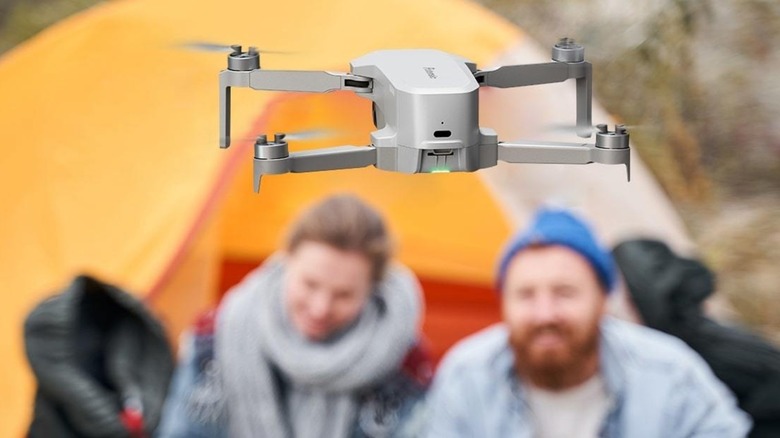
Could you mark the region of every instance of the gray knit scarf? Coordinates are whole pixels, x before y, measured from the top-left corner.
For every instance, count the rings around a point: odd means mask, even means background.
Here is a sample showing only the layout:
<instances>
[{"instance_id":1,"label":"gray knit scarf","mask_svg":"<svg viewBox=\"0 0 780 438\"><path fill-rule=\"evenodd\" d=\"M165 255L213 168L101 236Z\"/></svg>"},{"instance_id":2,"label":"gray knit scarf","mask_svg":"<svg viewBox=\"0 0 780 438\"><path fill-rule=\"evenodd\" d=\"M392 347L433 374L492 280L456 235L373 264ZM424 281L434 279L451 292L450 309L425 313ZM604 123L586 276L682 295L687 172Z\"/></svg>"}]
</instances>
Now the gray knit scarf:
<instances>
[{"instance_id":1,"label":"gray knit scarf","mask_svg":"<svg viewBox=\"0 0 780 438\"><path fill-rule=\"evenodd\" d=\"M356 420L358 392L379 382L399 367L406 353L416 339L422 304L419 284L409 271L399 266L391 268L355 322L335 339L325 342L309 342L293 328L284 309L283 297L284 261L281 256L276 256L250 274L227 294L218 314L216 336L216 358L220 371L229 418L230 436L283 438L345 437L350 434ZM272 367L280 371L285 384L283 401Z\"/></svg>"}]
</instances>

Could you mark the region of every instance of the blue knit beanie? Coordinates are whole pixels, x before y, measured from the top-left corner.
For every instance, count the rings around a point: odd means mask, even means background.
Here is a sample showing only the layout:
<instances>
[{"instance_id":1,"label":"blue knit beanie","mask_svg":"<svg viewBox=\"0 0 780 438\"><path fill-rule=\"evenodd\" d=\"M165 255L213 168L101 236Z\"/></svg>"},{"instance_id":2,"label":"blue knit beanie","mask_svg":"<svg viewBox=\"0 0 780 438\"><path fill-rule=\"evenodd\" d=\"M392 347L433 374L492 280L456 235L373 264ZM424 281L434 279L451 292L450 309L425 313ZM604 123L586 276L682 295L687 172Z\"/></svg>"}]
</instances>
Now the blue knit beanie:
<instances>
[{"instance_id":1,"label":"blue knit beanie","mask_svg":"<svg viewBox=\"0 0 780 438\"><path fill-rule=\"evenodd\" d=\"M515 236L506 247L500 260L497 281L498 292L502 290L509 263L517 253L531 245L563 245L579 253L590 263L607 293L611 291L616 281L616 268L610 252L605 250L597 241L589 226L580 218L566 210L546 207L537 211L530 226Z\"/></svg>"}]
</instances>

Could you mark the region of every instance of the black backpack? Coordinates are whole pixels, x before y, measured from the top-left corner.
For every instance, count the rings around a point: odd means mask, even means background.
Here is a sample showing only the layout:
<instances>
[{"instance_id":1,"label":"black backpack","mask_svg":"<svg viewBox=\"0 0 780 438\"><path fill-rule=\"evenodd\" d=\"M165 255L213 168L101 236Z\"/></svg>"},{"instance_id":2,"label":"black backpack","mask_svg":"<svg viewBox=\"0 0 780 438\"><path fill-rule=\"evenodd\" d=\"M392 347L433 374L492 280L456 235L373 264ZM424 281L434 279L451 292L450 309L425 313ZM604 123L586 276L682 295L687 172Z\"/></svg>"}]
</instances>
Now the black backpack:
<instances>
[{"instance_id":1,"label":"black backpack","mask_svg":"<svg viewBox=\"0 0 780 438\"><path fill-rule=\"evenodd\" d=\"M664 242L648 239L638 239L624 242L615 247L613 254L626 282L632 300L646 325L680 338L699 354L709 364L716 376L730 388L738 400L740 408L753 417L754 425L749 437L780 437L780 350L758 336L741 327L724 325L706 316L702 310L702 303L715 290L715 278L712 272L699 261L677 256Z\"/></svg>"},{"instance_id":2,"label":"black backpack","mask_svg":"<svg viewBox=\"0 0 780 438\"><path fill-rule=\"evenodd\" d=\"M142 437L151 435L159 422L162 407L174 366L173 355L162 327L141 302L126 292L87 276L77 276L65 290L37 305L28 316L25 323L24 337L27 356L38 384L33 417L28 437Z\"/></svg>"}]
</instances>

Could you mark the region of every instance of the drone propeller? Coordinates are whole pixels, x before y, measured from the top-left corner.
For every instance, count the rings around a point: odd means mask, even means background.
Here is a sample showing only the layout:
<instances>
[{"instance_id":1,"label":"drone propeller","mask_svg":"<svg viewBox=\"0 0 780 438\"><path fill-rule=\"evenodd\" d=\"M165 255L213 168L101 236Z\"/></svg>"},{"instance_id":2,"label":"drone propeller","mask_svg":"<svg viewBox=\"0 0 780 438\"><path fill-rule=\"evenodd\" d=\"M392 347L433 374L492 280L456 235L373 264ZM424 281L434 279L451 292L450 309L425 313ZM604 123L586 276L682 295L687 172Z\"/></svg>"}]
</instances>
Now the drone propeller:
<instances>
[{"instance_id":1,"label":"drone propeller","mask_svg":"<svg viewBox=\"0 0 780 438\"><path fill-rule=\"evenodd\" d=\"M578 127L573 124L549 124L544 129L545 132L560 133L570 134L574 134L578 132ZM652 127L648 125L622 125L627 129L631 131L650 129ZM593 125L595 126L591 126L591 131L595 133L600 131L598 125Z\"/></svg>"},{"instance_id":2,"label":"drone propeller","mask_svg":"<svg viewBox=\"0 0 780 438\"><path fill-rule=\"evenodd\" d=\"M191 41L183 43L177 45L178 47L190 50L204 52L214 52L229 53L235 50L234 46L209 42L199 41ZM285 51L265 50L257 49L257 52L263 54L291 55L297 53L292 51Z\"/></svg>"},{"instance_id":3,"label":"drone propeller","mask_svg":"<svg viewBox=\"0 0 780 438\"><path fill-rule=\"evenodd\" d=\"M311 130L305 130L286 134L285 138L289 140L299 141L316 140L332 138L344 133L334 129L313 129Z\"/></svg>"},{"instance_id":4,"label":"drone propeller","mask_svg":"<svg viewBox=\"0 0 780 438\"><path fill-rule=\"evenodd\" d=\"M325 128L321 128L319 129L313 129L284 133L284 139L288 141L314 141L337 137L346 133L342 130L340 130ZM238 141L245 142L255 142L264 137L269 138L264 134L253 137L235 139Z\"/></svg>"}]
</instances>

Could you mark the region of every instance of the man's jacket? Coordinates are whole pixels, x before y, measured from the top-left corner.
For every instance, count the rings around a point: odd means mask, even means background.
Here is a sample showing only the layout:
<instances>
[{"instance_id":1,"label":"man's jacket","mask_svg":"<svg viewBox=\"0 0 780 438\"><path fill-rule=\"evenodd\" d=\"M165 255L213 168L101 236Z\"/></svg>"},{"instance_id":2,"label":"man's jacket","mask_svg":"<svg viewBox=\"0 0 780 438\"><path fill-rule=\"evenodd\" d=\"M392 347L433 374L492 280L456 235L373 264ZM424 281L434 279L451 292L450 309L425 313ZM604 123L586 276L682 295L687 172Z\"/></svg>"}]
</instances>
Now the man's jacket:
<instances>
[{"instance_id":1,"label":"man's jacket","mask_svg":"<svg viewBox=\"0 0 780 438\"><path fill-rule=\"evenodd\" d=\"M705 362L680 340L648 328L606 317L601 326L600 367L612 404L601 427L600 436L641 438L710 437L732 438L745 436L751 425L750 418L737 408L734 398L725 386L717 380ZM448 353L436 374L429 398L430 419L429 437L501 437L530 438L535 436L531 414L523 395L523 386L515 373L513 353L508 342L508 331L502 323L488 328L462 341Z\"/></svg>"}]
</instances>

